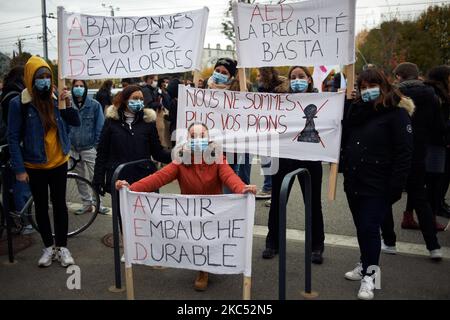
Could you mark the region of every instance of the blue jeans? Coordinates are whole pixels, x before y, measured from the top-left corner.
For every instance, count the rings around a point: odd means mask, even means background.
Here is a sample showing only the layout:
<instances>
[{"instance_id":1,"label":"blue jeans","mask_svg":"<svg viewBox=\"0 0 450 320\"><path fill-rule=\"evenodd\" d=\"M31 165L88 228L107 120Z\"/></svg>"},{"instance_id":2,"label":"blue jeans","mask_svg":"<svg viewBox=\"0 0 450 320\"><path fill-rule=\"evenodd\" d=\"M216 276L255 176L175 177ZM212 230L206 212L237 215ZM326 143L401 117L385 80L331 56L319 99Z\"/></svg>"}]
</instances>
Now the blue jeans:
<instances>
[{"instance_id":1,"label":"blue jeans","mask_svg":"<svg viewBox=\"0 0 450 320\"><path fill-rule=\"evenodd\" d=\"M236 154L237 162L233 164L229 164L230 166L233 170L240 178L246 185L250 184L251 167L251 163L252 157L250 154L246 153L247 154ZM229 194L233 192L226 187L224 187L224 194Z\"/></svg>"},{"instance_id":2,"label":"blue jeans","mask_svg":"<svg viewBox=\"0 0 450 320\"><path fill-rule=\"evenodd\" d=\"M270 192L272 189L272 174L268 174L268 172L266 172L271 170L266 169L271 167L271 159L272 158L268 157L261 156L261 166L264 176L264 180L262 190L264 192Z\"/></svg>"}]
</instances>

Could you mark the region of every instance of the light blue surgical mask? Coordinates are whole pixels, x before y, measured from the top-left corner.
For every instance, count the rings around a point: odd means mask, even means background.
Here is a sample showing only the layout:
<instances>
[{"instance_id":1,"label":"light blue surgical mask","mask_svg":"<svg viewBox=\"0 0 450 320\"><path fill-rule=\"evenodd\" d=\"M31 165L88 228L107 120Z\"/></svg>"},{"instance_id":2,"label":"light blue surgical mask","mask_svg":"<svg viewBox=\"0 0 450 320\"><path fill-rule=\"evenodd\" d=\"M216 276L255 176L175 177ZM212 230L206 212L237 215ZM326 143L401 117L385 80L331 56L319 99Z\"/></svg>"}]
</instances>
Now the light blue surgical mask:
<instances>
[{"instance_id":1,"label":"light blue surgical mask","mask_svg":"<svg viewBox=\"0 0 450 320\"><path fill-rule=\"evenodd\" d=\"M370 88L362 90L361 91L361 97L364 102L367 102L377 100L380 95L380 88L378 87L372 87L374 88Z\"/></svg>"},{"instance_id":2,"label":"light blue surgical mask","mask_svg":"<svg viewBox=\"0 0 450 320\"><path fill-rule=\"evenodd\" d=\"M50 78L46 78L44 79L35 79L35 81L34 85L38 91L49 91L51 87L51 80Z\"/></svg>"},{"instance_id":3,"label":"light blue surgical mask","mask_svg":"<svg viewBox=\"0 0 450 320\"><path fill-rule=\"evenodd\" d=\"M190 146L192 151L202 151L202 152L206 150L209 144L209 142L207 138L195 138L190 140Z\"/></svg>"},{"instance_id":4,"label":"light blue surgical mask","mask_svg":"<svg viewBox=\"0 0 450 320\"><path fill-rule=\"evenodd\" d=\"M307 89L309 85L308 81L305 79L295 79L290 81L290 85L293 92L305 92Z\"/></svg>"},{"instance_id":5,"label":"light blue surgical mask","mask_svg":"<svg viewBox=\"0 0 450 320\"><path fill-rule=\"evenodd\" d=\"M134 113L136 113L140 111L144 108L144 104L142 100L129 100L128 103L128 108Z\"/></svg>"},{"instance_id":6,"label":"light blue surgical mask","mask_svg":"<svg viewBox=\"0 0 450 320\"><path fill-rule=\"evenodd\" d=\"M84 87L74 87L73 90L73 95L76 97L82 97L84 95L85 89Z\"/></svg>"},{"instance_id":7,"label":"light blue surgical mask","mask_svg":"<svg viewBox=\"0 0 450 320\"><path fill-rule=\"evenodd\" d=\"M218 84L225 84L229 81L229 77L223 74L219 73L215 71L214 70L212 77L214 82Z\"/></svg>"}]
</instances>

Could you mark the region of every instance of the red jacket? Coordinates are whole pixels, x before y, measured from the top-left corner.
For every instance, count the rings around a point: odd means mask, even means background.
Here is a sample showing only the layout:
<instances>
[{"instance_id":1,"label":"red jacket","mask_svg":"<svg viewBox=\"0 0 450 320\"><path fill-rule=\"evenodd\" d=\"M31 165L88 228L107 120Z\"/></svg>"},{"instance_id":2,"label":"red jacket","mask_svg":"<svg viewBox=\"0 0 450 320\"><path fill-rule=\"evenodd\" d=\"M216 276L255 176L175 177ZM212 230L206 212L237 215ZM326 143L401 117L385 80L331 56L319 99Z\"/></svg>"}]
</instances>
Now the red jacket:
<instances>
[{"instance_id":1,"label":"red jacket","mask_svg":"<svg viewBox=\"0 0 450 320\"><path fill-rule=\"evenodd\" d=\"M234 193L241 193L245 185L228 164L225 159L223 164L195 164L189 165L177 164L173 162L169 164L160 170L132 184L129 190L139 192L152 192L169 183L176 179L178 180L182 194L223 194L223 185L227 186Z\"/></svg>"}]
</instances>

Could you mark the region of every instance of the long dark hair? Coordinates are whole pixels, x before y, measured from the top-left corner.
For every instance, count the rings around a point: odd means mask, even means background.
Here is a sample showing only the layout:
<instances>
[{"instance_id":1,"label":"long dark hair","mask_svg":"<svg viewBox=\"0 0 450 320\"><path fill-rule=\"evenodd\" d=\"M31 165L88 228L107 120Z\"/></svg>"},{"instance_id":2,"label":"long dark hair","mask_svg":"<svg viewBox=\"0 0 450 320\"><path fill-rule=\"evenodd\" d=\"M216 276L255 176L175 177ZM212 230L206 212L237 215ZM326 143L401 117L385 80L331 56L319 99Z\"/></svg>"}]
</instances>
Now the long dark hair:
<instances>
[{"instance_id":1,"label":"long dark hair","mask_svg":"<svg viewBox=\"0 0 450 320\"><path fill-rule=\"evenodd\" d=\"M273 67L261 67L260 69L259 67L260 77L260 83L262 86L262 88L267 90L272 91L283 82L280 78L279 80L279 74L277 70Z\"/></svg>"},{"instance_id":2,"label":"long dark hair","mask_svg":"<svg viewBox=\"0 0 450 320\"><path fill-rule=\"evenodd\" d=\"M57 127L55 116L55 102L53 98L53 90L52 83L48 93L47 92L44 94L36 89L33 85L32 94L32 102L34 106L38 111L45 132L47 132L51 129ZM50 69L49 71L50 75L51 73ZM51 77L51 82L53 82ZM34 77L33 83L35 79Z\"/></svg>"},{"instance_id":3,"label":"long dark hair","mask_svg":"<svg viewBox=\"0 0 450 320\"><path fill-rule=\"evenodd\" d=\"M24 88L25 87L24 80L24 67L22 66L16 66L9 71L4 78L3 83L4 89L8 87L10 87L14 85Z\"/></svg>"},{"instance_id":4,"label":"long dark hair","mask_svg":"<svg viewBox=\"0 0 450 320\"><path fill-rule=\"evenodd\" d=\"M111 90L113 84L112 80L105 80L102 84L100 90L104 90L109 91Z\"/></svg>"},{"instance_id":5,"label":"long dark hair","mask_svg":"<svg viewBox=\"0 0 450 320\"><path fill-rule=\"evenodd\" d=\"M134 92L138 91L142 91L142 90L139 86L133 85L127 85L122 91L118 93L114 99L113 104L117 107L119 111L123 110L127 108L126 102Z\"/></svg>"},{"instance_id":6,"label":"long dark hair","mask_svg":"<svg viewBox=\"0 0 450 320\"><path fill-rule=\"evenodd\" d=\"M313 79L310 72L307 67L301 66L293 66L289 69L288 74L288 78L289 82L291 79L291 75L294 70L298 68L302 69L304 71L308 78L310 78L311 82L310 82L306 91L307 92L313 92L314 86ZM289 92L292 92L290 85L289 86Z\"/></svg>"},{"instance_id":7,"label":"long dark hair","mask_svg":"<svg viewBox=\"0 0 450 320\"><path fill-rule=\"evenodd\" d=\"M427 80L424 82L431 85L438 90L436 90L439 96L445 104L450 104L449 82L450 72L450 66L446 65L441 65L431 68L427 75Z\"/></svg>"},{"instance_id":8,"label":"long dark hair","mask_svg":"<svg viewBox=\"0 0 450 320\"><path fill-rule=\"evenodd\" d=\"M381 94L383 95L383 106L397 106L403 96L402 94L396 87L392 86L384 74L377 68L368 68L360 73L357 79L357 87L360 92L362 83L363 82L378 84L380 87Z\"/></svg>"}]
</instances>

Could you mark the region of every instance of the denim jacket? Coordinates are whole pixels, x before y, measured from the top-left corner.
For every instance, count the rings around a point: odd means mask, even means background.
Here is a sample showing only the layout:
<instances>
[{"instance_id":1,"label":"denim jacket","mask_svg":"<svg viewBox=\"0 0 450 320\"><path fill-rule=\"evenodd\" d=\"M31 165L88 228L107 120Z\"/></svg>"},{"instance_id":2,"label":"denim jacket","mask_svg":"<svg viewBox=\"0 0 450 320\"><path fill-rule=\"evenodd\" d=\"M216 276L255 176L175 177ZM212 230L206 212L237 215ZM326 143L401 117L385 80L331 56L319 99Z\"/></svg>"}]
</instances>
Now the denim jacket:
<instances>
[{"instance_id":1,"label":"denim jacket","mask_svg":"<svg viewBox=\"0 0 450 320\"><path fill-rule=\"evenodd\" d=\"M24 162L42 164L47 162L47 158L45 150L45 132L38 111L31 102L31 98L25 89L21 95L11 100L9 108L8 119L8 126L7 135L12 167L16 174L25 172ZM80 120L78 110L70 108L59 110L55 101L54 113L55 115L60 143L64 154L68 154L70 150L69 125L76 126L80 126ZM26 111L24 115L22 113L22 102Z\"/></svg>"},{"instance_id":2,"label":"denim jacket","mask_svg":"<svg viewBox=\"0 0 450 320\"><path fill-rule=\"evenodd\" d=\"M86 97L84 104L80 109L72 102L72 108L79 110L79 116L80 114L81 125L76 127L74 126L70 126L70 141L72 146L77 152L90 149L97 146L104 123L104 115L100 103L93 99Z\"/></svg>"}]
</instances>

